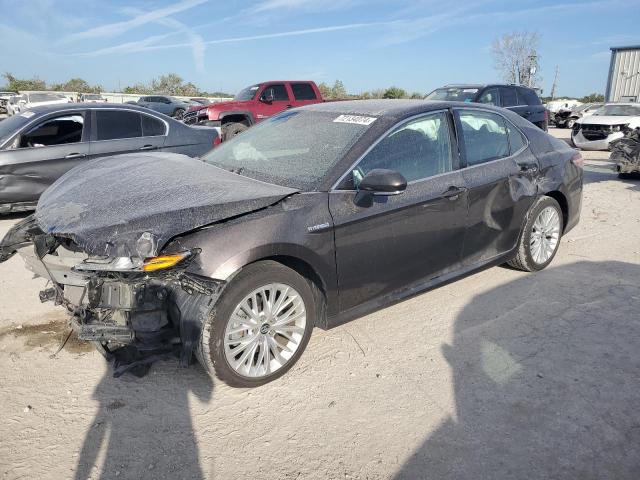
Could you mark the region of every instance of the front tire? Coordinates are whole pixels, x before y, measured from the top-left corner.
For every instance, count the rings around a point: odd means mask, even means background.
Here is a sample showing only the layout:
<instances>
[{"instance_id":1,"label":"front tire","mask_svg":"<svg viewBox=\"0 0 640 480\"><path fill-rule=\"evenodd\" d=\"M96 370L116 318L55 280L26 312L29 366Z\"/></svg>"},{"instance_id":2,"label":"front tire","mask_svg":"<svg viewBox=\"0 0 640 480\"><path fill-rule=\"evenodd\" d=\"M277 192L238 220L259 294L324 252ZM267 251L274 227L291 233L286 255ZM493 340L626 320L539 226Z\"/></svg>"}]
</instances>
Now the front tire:
<instances>
[{"instance_id":1,"label":"front tire","mask_svg":"<svg viewBox=\"0 0 640 480\"><path fill-rule=\"evenodd\" d=\"M174 111L173 118L178 120L182 120L184 116L185 112L185 110L181 108L179 108Z\"/></svg>"},{"instance_id":2,"label":"front tire","mask_svg":"<svg viewBox=\"0 0 640 480\"><path fill-rule=\"evenodd\" d=\"M208 372L231 386L238 387L256 387L269 382L283 375L293 366L302 354L310 338L316 319L316 308L312 287L309 280L281 264L273 261L262 261L250 265L241 270L224 291L203 327L197 355L200 362Z\"/></svg>"},{"instance_id":3,"label":"front tire","mask_svg":"<svg viewBox=\"0 0 640 480\"><path fill-rule=\"evenodd\" d=\"M563 232L563 216L562 211L557 201L550 197L545 196L538 199L530 209L524 228L519 240L517 254L508 264L513 267L528 272L541 270L550 264L557 252Z\"/></svg>"},{"instance_id":4,"label":"front tire","mask_svg":"<svg viewBox=\"0 0 640 480\"><path fill-rule=\"evenodd\" d=\"M235 122L233 123L229 123L224 125L222 129L223 133L223 141L228 140L241 133L248 129L249 127L243 123Z\"/></svg>"}]
</instances>

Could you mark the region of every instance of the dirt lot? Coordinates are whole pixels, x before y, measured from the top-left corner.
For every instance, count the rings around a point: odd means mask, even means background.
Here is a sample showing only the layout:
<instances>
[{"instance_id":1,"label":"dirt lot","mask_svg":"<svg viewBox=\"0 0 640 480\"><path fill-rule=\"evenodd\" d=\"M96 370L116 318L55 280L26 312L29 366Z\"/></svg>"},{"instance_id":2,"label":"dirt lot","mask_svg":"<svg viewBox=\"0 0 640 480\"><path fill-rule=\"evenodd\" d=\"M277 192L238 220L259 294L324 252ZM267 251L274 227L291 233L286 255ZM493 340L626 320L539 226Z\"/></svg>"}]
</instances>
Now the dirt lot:
<instances>
[{"instance_id":1,"label":"dirt lot","mask_svg":"<svg viewBox=\"0 0 640 480\"><path fill-rule=\"evenodd\" d=\"M549 269L535 275L497 267L326 332L316 330L301 361L282 379L256 390L238 390L210 380L199 367L180 371L173 362L156 363L148 377L113 379L100 355L73 341L52 360L63 331L64 312L36 299L43 282L32 280L18 257L0 266L0 474L6 479L139 479L240 479L247 478L294 479L468 478L639 479L640 471L640 180L618 180L611 170L605 153L586 153L586 181L581 224L563 239L559 254ZM16 221L17 217L0 220L0 235ZM566 137L567 129L552 132Z\"/></svg>"}]
</instances>

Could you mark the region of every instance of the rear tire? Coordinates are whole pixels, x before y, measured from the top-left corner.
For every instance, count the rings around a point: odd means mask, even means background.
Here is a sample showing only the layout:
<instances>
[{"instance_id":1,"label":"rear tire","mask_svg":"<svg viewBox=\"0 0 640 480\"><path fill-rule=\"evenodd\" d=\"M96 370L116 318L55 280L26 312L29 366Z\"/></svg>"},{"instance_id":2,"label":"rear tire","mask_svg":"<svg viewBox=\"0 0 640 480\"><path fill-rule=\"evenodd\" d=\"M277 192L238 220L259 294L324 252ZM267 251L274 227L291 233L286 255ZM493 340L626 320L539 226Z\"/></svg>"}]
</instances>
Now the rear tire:
<instances>
[{"instance_id":1,"label":"rear tire","mask_svg":"<svg viewBox=\"0 0 640 480\"><path fill-rule=\"evenodd\" d=\"M200 342L196 352L198 360L209 374L234 387L256 387L267 383L283 375L293 366L302 354L310 338L316 319L316 309L311 282L293 270L277 262L271 261L260 261L243 268L226 288L203 326ZM255 327L251 324L255 315L259 320ZM279 329L278 325L284 317L286 322ZM254 315L247 311L246 305L252 311L260 314ZM300 326L302 318L304 314L304 327ZM299 318L294 322L286 318ZM273 316L268 315L270 311L276 312ZM285 303L277 304L283 298ZM270 356L271 362L265 361ZM286 288L290 293L284 294ZM283 288L276 292L277 287Z\"/></svg>"},{"instance_id":2,"label":"rear tire","mask_svg":"<svg viewBox=\"0 0 640 480\"><path fill-rule=\"evenodd\" d=\"M517 253L515 257L507 263L511 266L520 270L531 272L541 270L550 264L558 250L563 230L563 216L561 208L556 200L546 195L537 200L530 209L522 232L519 240ZM547 217L549 222L544 222Z\"/></svg>"},{"instance_id":3,"label":"rear tire","mask_svg":"<svg viewBox=\"0 0 640 480\"><path fill-rule=\"evenodd\" d=\"M235 122L226 124L222 127L223 137L222 141L226 141L243 132L249 128L246 124Z\"/></svg>"}]
</instances>

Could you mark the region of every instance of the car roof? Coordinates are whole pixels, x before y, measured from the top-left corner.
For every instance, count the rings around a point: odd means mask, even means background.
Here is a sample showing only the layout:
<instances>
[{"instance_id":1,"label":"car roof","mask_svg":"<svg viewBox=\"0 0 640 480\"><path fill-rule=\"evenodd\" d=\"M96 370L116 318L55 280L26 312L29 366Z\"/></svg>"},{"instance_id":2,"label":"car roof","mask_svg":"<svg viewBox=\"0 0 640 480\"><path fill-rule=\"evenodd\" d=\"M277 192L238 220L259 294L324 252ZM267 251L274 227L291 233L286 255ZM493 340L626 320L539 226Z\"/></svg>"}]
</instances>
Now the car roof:
<instances>
[{"instance_id":1,"label":"car roof","mask_svg":"<svg viewBox=\"0 0 640 480\"><path fill-rule=\"evenodd\" d=\"M349 115L370 115L378 117L384 116L397 117L397 118L415 115L426 112L445 109L452 107L479 108L493 110L500 112L504 110L485 104L476 104L465 102L460 102L429 100L395 99L376 99L372 100L357 100L326 102L300 107L301 110L324 112Z\"/></svg>"},{"instance_id":2,"label":"car roof","mask_svg":"<svg viewBox=\"0 0 640 480\"><path fill-rule=\"evenodd\" d=\"M133 110L149 114L157 114L157 112L153 112L146 108L131 104L123 104L115 103L101 102L99 103L70 103L38 106L30 108L29 110L39 114L44 114L81 109L96 109L108 107L110 109L120 109Z\"/></svg>"},{"instance_id":3,"label":"car roof","mask_svg":"<svg viewBox=\"0 0 640 480\"><path fill-rule=\"evenodd\" d=\"M448 84L444 86L438 88L479 88L477 89L488 87L515 87L522 88L534 91L536 90L532 88L524 85L513 84L497 83L489 83L487 84Z\"/></svg>"}]
</instances>

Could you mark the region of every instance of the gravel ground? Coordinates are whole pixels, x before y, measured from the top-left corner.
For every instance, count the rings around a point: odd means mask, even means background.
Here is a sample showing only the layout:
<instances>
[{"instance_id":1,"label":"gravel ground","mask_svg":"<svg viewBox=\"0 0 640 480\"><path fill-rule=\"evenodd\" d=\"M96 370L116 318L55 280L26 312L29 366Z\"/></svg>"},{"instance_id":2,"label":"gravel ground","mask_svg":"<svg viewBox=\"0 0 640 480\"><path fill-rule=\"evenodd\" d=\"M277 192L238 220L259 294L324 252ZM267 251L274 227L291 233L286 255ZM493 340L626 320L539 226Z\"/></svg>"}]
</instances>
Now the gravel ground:
<instances>
[{"instance_id":1,"label":"gravel ground","mask_svg":"<svg viewBox=\"0 0 640 480\"><path fill-rule=\"evenodd\" d=\"M328 331L316 330L301 361L284 378L255 390L232 389L219 382L211 382L198 366L182 371L172 362L157 363L147 377L113 379L100 355L73 341L54 358L50 358L63 334L64 312L36 299L43 282L31 279L18 257L0 265L0 429L0 475L7 479L202 479L380 479L384 478L483 479L520 478L639 479L640 467L640 180L619 180L612 172L605 152L586 152L586 181L581 223L563 239L558 256L547 270L532 275L499 266ZM3 218L0 222L0 235L21 217ZM567 137L568 130L551 130L554 135Z\"/></svg>"}]
</instances>

